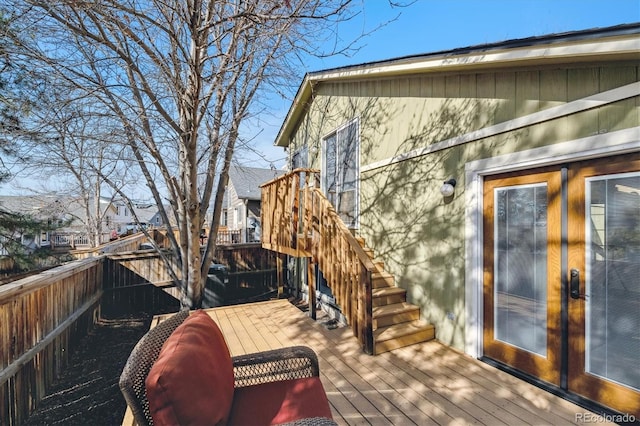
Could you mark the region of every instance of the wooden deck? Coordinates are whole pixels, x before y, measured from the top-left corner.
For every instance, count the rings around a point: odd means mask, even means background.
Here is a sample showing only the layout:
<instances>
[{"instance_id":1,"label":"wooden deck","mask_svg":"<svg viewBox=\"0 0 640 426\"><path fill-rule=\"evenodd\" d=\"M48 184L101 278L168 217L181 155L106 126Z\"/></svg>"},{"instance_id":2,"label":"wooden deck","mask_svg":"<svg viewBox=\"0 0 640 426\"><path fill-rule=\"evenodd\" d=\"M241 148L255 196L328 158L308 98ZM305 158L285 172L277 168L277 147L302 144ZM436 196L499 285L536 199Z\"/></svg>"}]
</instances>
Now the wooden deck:
<instances>
[{"instance_id":1,"label":"wooden deck","mask_svg":"<svg viewBox=\"0 0 640 426\"><path fill-rule=\"evenodd\" d=\"M498 425L551 425L582 424L575 417L589 412L580 407L434 341L422 343L374 356L364 354L348 328L327 329L321 321L314 322L286 300L271 301L206 310L220 326L233 355L301 344L311 346L318 354L322 381L329 398L334 418L341 425L371 424L376 425L460 425L475 424Z\"/></svg>"}]
</instances>

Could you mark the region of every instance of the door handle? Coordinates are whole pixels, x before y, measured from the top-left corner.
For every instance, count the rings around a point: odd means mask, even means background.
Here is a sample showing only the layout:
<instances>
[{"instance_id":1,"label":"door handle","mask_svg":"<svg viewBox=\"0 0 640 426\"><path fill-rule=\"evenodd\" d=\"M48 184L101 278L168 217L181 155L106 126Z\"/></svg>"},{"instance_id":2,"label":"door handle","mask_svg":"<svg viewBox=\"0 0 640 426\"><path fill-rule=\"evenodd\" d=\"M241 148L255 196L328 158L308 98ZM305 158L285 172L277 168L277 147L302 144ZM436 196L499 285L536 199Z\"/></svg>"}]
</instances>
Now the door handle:
<instances>
[{"instance_id":1,"label":"door handle","mask_svg":"<svg viewBox=\"0 0 640 426\"><path fill-rule=\"evenodd\" d=\"M570 294L573 299L579 299L581 295L580 294L580 271L576 268L572 268L570 271Z\"/></svg>"}]
</instances>

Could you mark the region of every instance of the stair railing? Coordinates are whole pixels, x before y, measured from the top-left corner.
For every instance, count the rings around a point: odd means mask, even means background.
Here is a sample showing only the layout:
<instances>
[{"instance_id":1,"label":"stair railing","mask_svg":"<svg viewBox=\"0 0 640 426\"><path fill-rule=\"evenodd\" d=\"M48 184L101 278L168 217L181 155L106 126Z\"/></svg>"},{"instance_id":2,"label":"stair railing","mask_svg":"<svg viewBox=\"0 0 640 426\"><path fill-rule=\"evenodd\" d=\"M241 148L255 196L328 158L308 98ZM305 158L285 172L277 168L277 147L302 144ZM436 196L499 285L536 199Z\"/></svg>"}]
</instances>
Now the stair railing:
<instances>
[{"instance_id":1,"label":"stair railing","mask_svg":"<svg viewBox=\"0 0 640 426\"><path fill-rule=\"evenodd\" d=\"M312 264L317 264L358 341L366 353L372 354L374 350L372 314L372 277L375 267L372 260L338 215L333 206L319 189L319 171L310 169L298 169L271 181L262 186L262 217L263 247L293 256L310 258ZM314 280L310 278L310 300L314 300L315 286Z\"/></svg>"}]
</instances>

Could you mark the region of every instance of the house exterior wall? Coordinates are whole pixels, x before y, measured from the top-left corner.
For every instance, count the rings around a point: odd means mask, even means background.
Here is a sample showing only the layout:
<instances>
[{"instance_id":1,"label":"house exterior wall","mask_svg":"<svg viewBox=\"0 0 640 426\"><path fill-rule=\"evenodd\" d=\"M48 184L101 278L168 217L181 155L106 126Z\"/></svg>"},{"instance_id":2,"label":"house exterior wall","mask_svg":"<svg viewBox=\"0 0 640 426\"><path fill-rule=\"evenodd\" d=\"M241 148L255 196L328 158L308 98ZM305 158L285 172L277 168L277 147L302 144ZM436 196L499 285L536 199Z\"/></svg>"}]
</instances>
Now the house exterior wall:
<instances>
[{"instance_id":1,"label":"house exterior wall","mask_svg":"<svg viewBox=\"0 0 640 426\"><path fill-rule=\"evenodd\" d=\"M321 169L321 142L323 137L350 120L358 117L360 130L360 226L357 231L396 278L398 285L408 290L409 301L420 306L425 319L435 325L439 340L461 350L465 349L465 231L465 165L471 162L530 150L640 127L640 97L637 93L640 71L637 63L607 63L595 65L541 66L537 68L484 70L473 73L448 73L343 82L318 83L314 88L314 95L291 137L290 152L297 152L303 145L308 147L310 167ZM442 182L452 177L458 180L453 200L445 200L439 192ZM605 93L608 100L599 103L591 98Z\"/></svg>"},{"instance_id":2,"label":"house exterior wall","mask_svg":"<svg viewBox=\"0 0 640 426\"><path fill-rule=\"evenodd\" d=\"M228 203L227 207L228 213L227 222L227 226L229 230L237 230L241 229L244 225L245 217L245 209L244 202L238 198L238 195L233 185L229 184L227 187L227 197Z\"/></svg>"},{"instance_id":3,"label":"house exterior wall","mask_svg":"<svg viewBox=\"0 0 640 426\"><path fill-rule=\"evenodd\" d=\"M233 231L241 231L238 243L253 242L255 239L255 230L252 226L254 222L251 218L260 218L260 201L252 200L240 199L234 186L230 183L227 188L227 198L228 202L227 209L227 229ZM255 211L258 212L256 217Z\"/></svg>"}]
</instances>

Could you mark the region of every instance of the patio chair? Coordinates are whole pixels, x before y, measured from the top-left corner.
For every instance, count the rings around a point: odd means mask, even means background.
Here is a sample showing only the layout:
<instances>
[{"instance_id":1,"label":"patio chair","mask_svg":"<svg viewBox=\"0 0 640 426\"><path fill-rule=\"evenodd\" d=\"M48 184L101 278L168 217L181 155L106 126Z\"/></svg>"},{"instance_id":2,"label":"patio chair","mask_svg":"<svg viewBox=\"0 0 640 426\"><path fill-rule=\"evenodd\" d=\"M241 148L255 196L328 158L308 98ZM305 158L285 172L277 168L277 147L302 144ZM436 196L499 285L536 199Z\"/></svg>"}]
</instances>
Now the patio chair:
<instances>
[{"instance_id":1,"label":"patio chair","mask_svg":"<svg viewBox=\"0 0 640 426\"><path fill-rule=\"evenodd\" d=\"M138 425L153 425L155 416L159 423L198 423L261 424L276 423L300 426L317 426L334 425L326 395L320 382L317 356L309 347L297 346L238 356L230 357L226 343L218 327L204 311L195 311L189 319L188 311L184 311L172 316L149 331L134 348L120 378L120 387ZM294 418L284 422L272 422L282 418L283 406L296 413ZM226 382L232 387L229 393L225 391ZM224 409L225 399L230 399L228 407ZM223 406L221 415L217 405Z\"/></svg>"},{"instance_id":2,"label":"patio chair","mask_svg":"<svg viewBox=\"0 0 640 426\"><path fill-rule=\"evenodd\" d=\"M120 376L119 385L127 404L130 408L136 422L140 426L148 426L153 425L149 409L149 405L146 394L145 381L148 374L156 360L165 341L173 332L189 315L189 311L184 310L177 313L150 330L143 336L133 349Z\"/></svg>"}]
</instances>

